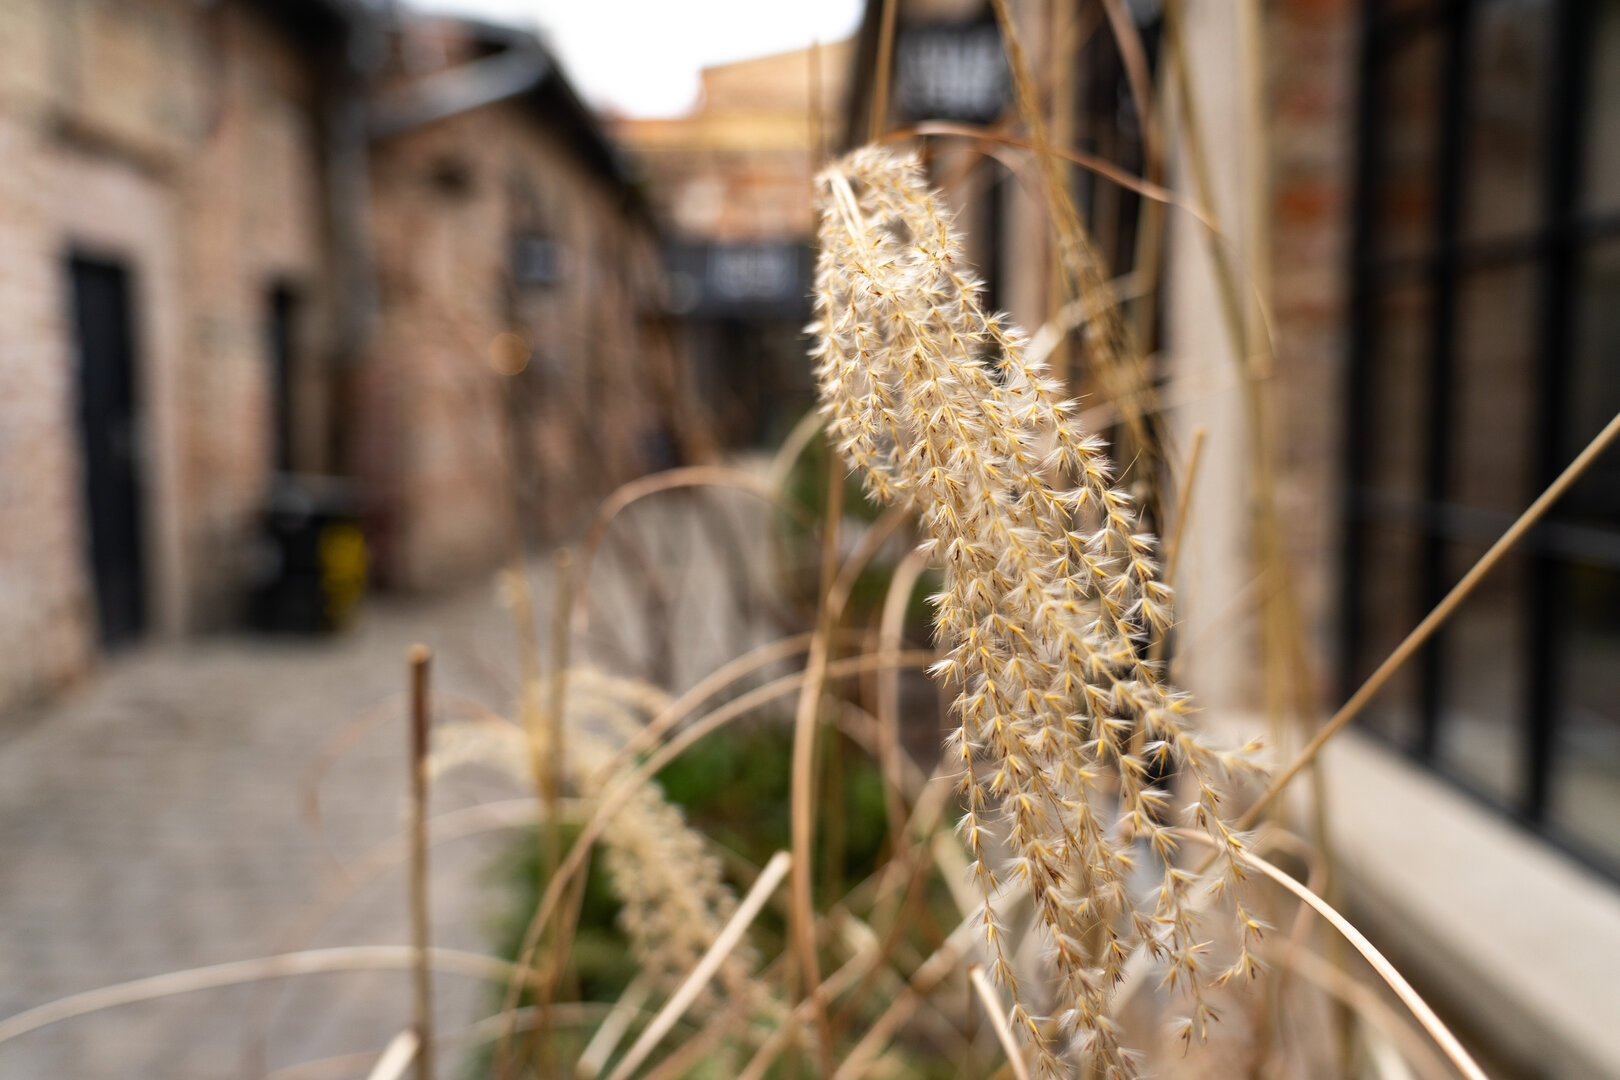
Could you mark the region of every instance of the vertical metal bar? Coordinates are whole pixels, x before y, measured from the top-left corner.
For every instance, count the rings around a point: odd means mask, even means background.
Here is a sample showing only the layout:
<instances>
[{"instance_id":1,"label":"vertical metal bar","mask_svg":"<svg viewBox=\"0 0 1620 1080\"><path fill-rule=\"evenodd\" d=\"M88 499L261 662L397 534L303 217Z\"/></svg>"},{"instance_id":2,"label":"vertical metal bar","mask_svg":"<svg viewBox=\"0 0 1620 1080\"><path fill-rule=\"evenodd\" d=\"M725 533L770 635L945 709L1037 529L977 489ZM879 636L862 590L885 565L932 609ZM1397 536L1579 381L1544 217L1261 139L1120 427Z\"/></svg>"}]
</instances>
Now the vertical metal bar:
<instances>
[{"instance_id":1,"label":"vertical metal bar","mask_svg":"<svg viewBox=\"0 0 1620 1080\"><path fill-rule=\"evenodd\" d=\"M1369 470L1368 427L1370 400L1370 365L1375 347L1375 272L1381 111L1383 107L1380 23L1380 0L1366 0L1362 6L1352 227L1347 359L1345 377L1348 408L1345 428L1340 515L1342 544L1340 593L1341 633L1339 644L1339 700L1348 699L1361 681L1360 667L1364 651L1363 598L1366 524L1361 507Z\"/></svg>"},{"instance_id":2,"label":"vertical metal bar","mask_svg":"<svg viewBox=\"0 0 1620 1080\"><path fill-rule=\"evenodd\" d=\"M1432 313L1427 394L1427 423L1424 478L1426 510L1419 578L1424 610L1432 610L1447 593L1446 542L1436 518L1450 486L1453 432L1452 392L1455 368L1458 279L1457 243L1465 194L1466 123L1468 119L1468 67L1473 5L1465 0L1450 7L1444 29L1446 51L1440 69L1441 110L1437 149L1437 194L1434 225L1434 251L1430 279ZM1427 762L1436 759L1440 733L1440 713L1444 700L1444 667L1446 635L1442 630L1425 649L1419 664L1421 715L1418 752Z\"/></svg>"},{"instance_id":3,"label":"vertical metal bar","mask_svg":"<svg viewBox=\"0 0 1620 1080\"><path fill-rule=\"evenodd\" d=\"M1539 311L1539 351L1535 461L1536 486L1544 487L1559 471L1566 452L1565 425L1570 388L1579 247L1578 214L1583 157L1584 95L1590 48L1586 41L1589 5L1581 0L1559 0L1554 11L1549 61L1552 83L1547 104L1547 156L1545 160L1543 222L1546 238ZM1544 822L1550 792L1553 744L1563 696L1559 667L1565 648L1568 580L1564 561L1546 551L1533 535L1524 633L1529 665L1524 717L1523 814L1534 823Z\"/></svg>"}]
</instances>

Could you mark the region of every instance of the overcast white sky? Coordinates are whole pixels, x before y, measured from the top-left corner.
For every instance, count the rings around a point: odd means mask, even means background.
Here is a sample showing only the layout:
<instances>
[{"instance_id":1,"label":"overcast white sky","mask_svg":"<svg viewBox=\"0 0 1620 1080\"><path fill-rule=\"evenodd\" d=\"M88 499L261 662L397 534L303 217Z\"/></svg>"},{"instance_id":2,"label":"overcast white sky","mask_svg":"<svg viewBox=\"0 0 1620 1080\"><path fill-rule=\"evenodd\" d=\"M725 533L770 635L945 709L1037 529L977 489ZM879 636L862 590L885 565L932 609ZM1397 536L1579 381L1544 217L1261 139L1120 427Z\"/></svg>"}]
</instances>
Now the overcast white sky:
<instances>
[{"instance_id":1,"label":"overcast white sky","mask_svg":"<svg viewBox=\"0 0 1620 1080\"><path fill-rule=\"evenodd\" d=\"M633 116L668 116L682 114L696 101L699 71L705 66L802 47L814 41L831 42L853 34L860 19L862 0L534 0L407 0L421 10L468 15L543 31L576 86L589 103Z\"/></svg>"}]
</instances>

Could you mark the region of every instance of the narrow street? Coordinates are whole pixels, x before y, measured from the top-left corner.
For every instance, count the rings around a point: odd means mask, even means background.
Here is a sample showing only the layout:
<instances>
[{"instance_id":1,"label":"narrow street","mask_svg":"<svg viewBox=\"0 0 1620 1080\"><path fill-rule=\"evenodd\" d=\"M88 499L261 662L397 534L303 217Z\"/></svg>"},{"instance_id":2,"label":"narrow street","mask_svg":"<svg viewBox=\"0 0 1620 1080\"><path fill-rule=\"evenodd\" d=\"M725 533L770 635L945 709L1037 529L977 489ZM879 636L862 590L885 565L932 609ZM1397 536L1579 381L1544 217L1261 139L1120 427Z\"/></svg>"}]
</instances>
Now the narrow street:
<instances>
[{"instance_id":1,"label":"narrow street","mask_svg":"<svg viewBox=\"0 0 1620 1080\"><path fill-rule=\"evenodd\" d=\"M374 601L355 630L328 641L239 636L143 646L116 658L86 684L44 708L0 719L0 971L0 1019L72 993L171 971L316 946L408 943L404 873L396 862L343 899L344 875L403 828L406 807L405 652L417 640L433 648L437 716L454 716L460 699L509 714L517 685L517 635L487 576L439 599ZM264 1076L297 1063L380 1048L409 1018L409 973L379 971L309 976L167 998L65 1021L0 1044L0 1077L183 1080ZM728 602L736 556L714 541L715 506L737 510L747 499L725 497L636 508L619 527L592 575L592 609L619 612L612 621L596 617L575 650L605 666L681 684L746 646L747 626ZM498 829L433 847L433 935L437 945L488 954L487 927L503 896L488 871L516 833ZM434 787L433 814L525 795L521 785L498 775L462 769ZM495 988L446 973L436 978L440 1030L459 1028L493 1011ZM551 619L549 560L537 559L531 568L541 635ZM654 567L669 589L652 602L631 563ZM441 1075L455 1076L463 1057L447 1050ZM319 1075L364 1077L368 1063ZM653 618L682 632L647 634ZM760 515L744 511L744 532Z\"/></svg>"}]
</instances>

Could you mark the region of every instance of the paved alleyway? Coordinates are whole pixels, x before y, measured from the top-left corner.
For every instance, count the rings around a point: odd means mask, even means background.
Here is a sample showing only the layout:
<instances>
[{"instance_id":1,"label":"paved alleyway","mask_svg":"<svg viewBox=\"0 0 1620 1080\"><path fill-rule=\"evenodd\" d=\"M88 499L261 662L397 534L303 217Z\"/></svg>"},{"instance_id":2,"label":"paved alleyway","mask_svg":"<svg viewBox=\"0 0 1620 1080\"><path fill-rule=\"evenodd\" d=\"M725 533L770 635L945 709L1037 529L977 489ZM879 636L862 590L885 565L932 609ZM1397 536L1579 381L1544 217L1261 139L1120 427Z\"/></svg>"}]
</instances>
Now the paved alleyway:
<instances>
[{"instance_id":1,"label":"paved alleyway","mask_svg":"<svg viewBox=\"0 0 1620 1080\"><path fill-rule=\"evenodd\" d=\"M0 719L0 1017L82 990L173 970L313 946L407 942L403 875L396 867L362 889L302 941L288 935L349 863L396 834L403 823L406 774L403 707L388 700L403 686L405 650L418 639L435 649L435 688L509 713L516 682L516 636L487 579L434 602L374 602L356 631L331 641L289 641L241 636L144 648L115 659L92 682L41 711ZM408 1019L408 976L404 971L321 975L127 1006L64 1022L0 1045L0 1078L197 1080L263 1075L297 1062L380 1047ZM635 599L646 577L623 568L644 559L680 588L659 616L683 627L668 650L595 632L580 648L600 661L685 682L720 655L738 652L750 631L725 598L735 557L711 540L714 513L639 513L640 555L624 547L600 562L593 579L600 602L625 612L616 624L632 628L647 604ZM498 832L436 846L433 853L435 944L488 953L484 927L500 896L487 879L488 865L514 834ZM512 781L463 770L434 790L434 813L524 794ZM445 974L437 980L443 1027L458 1027L491 1011L490 987ZM324 747L346 725L370 712L380 720L336 761L319 786L322 817L318 830L301 798ZM457 1075L461 1058L447 1054L441 1075ZM543 630L550 611L542 590L538 605ZM543 584L548 564L539 562L534 576ZM324 1075L365 1075L364 1067Z\"/></svg>"}]
</instances>

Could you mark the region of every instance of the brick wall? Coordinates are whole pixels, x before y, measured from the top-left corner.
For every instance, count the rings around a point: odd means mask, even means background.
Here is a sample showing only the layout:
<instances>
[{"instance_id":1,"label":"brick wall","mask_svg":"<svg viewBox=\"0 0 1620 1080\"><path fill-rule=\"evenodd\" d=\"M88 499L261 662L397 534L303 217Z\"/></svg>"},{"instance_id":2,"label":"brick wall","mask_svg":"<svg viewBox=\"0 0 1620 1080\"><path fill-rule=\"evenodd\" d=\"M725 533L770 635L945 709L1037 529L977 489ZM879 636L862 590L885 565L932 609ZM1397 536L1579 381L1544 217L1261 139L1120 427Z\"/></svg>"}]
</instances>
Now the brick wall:
<instances>
[{"instance_id":1,"label":"brick wall","mask_svg":"<svg viewBox=\"0 0 1620 1080\"><path fill-rule=\"evenodd\" d=\"M662 285L651 227L625 212L617 194L563 143L531 101L519 98L446 119L378 144L373 159L373 226L380 302L376 335L361 374L362 474L381 571L392 584L416 589L489 569L509 554L515 512L525 539L572 537L588 511L615 486L659 463L670 424L667 384L673 359L650 331ZM556 282L517 284L508 270L512 243L521 236L544 240L558 253ZM516 334L528 359L517 373L493 343L502 334Z\"/></svg>"},{"instance_id":2,"label":"brick wall","mask_svg":"<svg viewBox=\"0 0 1620 1080\"><path fill-rule=\"evenodd\" d=\"M1319 676L1331 677L1338 608L1339 500L1342 474L1346 338L1349 292L1349 221L1353 192L1358 4L1352 0L1286 0L1266 7L1264 100L1267 104L1271 288L1278 360L1274 402L1280 440L1279 508Z\"/></svg>"},{"instance_id":3,"label":"brick wall","mask_svg":"<svg viewBox=\"0 0 1620 1080\"><path fill-rule=\"evenodd\" d=\"M649 192L660 220L682 237L722 243L808 238L814 231L814 214L809 196L816 150L812 144L819 126L824 142L834 144L842 128L847 84L853 60L852 42L843 42L711 67L703 71L701 102L686 116L667 119L623 119L614 123L614 133L635 155L648 180ZM819 119L812 115L812 85L820 90Z\"/></svg>"},{"instance_id":4,"label":"brick wall","mask_svg":"<svg viewBox=\"0 0 1620 1080\"><path fill-rule=\"evenodd\" d=\"M308 73L293 42L243 3L226 3L204 10L185 0L14 0L0 8L0 143L7 166L0 174L0 429L0 499L0 707L46 693L85 672L96 656L94 595L89 581L77 407L76 361L66 257L74 251L116 261L129 270L132 296L146 590L151 626L168 634L232 618L242 588L244 539L266 484L269 462L264 328L271 280L302 281L316 297L323 291L322 207Z\"/></svg>"}]
</instances>

